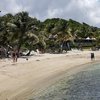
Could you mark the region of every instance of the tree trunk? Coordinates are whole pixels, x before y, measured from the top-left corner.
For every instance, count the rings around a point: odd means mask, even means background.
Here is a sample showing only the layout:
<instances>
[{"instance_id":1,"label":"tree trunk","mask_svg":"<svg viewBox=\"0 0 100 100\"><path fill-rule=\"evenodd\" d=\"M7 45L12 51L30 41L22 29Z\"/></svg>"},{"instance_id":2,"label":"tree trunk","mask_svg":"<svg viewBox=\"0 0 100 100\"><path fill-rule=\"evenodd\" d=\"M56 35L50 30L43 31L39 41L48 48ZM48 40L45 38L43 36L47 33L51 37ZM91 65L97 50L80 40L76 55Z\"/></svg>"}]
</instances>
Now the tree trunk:
<instances>
[{"instance_id":1,"label":"tree trunk","mask_svg":"<svg viewBox=\"0 0 100 100\"><path fill-rule=\"evenodd\" d=\"M32 50L30 49L28 53L27 52L26 56L29 56Z\"/></svg>"}]
</instances>

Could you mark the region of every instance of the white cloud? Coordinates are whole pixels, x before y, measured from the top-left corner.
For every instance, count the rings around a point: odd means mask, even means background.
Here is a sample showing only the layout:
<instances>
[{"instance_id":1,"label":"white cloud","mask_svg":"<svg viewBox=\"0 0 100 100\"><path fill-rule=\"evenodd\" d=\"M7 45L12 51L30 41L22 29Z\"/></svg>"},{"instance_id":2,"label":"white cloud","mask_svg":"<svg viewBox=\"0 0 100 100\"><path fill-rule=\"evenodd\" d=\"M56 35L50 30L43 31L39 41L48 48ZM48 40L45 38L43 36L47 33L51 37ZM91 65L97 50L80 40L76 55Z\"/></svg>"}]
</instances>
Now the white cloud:
<instances>
[{"instance_id":1,"label":"white cloud","mask_svg":"<svg viewBox=\"0 0 100 100\"><path fill-rule=\"evenodd\" d=\"M21 11L27 11L29 12L31 16L36 17L41 20L45 20L47 18L58 17L66 19L72 18L73 19L81 22L85 22L91 25L98 25L100 28L100 1L98 0L2 0L2 1L0 0L1 1L0 5L0 9L2 12L2 14L8 13L12 13L14 14Z\"/></svg>"},{"instance_id":2,"label":"white cloud","mask_svg":"<svg viewBox=\"0 0 100 100\"><path fill-rule=\"evenodd\" d=\"M80 7L80 9L82 9L84 14L88 20L88 22L92 24L96 24L100 23L100 15L99 17L100 13L100 9L99 5L100 3L96 0L81 0L83 1L79 0L78 0L78 4Z\"/></svg>"},{"instance_id":3,"label":"white cloud","mask_svg":"<svg viewBox=\"0 0 100 100\"><path fill-rule=\"evenodd\" d=\"M47 16L50 18L57 17L63 13L63 10L61 9L49 9L48 12Z\"/></svg>"}]
</instances>

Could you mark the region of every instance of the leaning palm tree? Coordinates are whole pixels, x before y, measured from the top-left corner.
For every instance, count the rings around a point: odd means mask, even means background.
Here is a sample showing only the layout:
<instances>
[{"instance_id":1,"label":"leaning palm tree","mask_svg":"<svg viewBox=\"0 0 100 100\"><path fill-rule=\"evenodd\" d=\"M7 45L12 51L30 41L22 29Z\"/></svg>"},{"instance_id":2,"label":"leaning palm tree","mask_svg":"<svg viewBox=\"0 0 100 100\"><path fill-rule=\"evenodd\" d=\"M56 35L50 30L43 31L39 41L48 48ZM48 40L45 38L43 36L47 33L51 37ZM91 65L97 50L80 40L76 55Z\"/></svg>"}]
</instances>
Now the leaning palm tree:
<instances>
[{"instance_id":1,"label":"leaning palm tree","mask_svg":"<svg viewBox=\"0 0 100 100\"><path fill-rule=\"evenodd\" d=\"M27 42L24 44L28 46L28 48L29 52L25 55L29 56L33 48L33 46L35 46L39 41L38 35L37 37L35 34L30 33L29 35L28 33L26 40Z\"/></svg>"},{"instance_id":2,"label":"leaning palm tree","mask_svg":"<svg viewBox=\"0 0 100 100\"><path fill-rule=\"evenodd\" d=\"M21 12L19 13L18 13L15 15L13 20L9 23L8 22L8 27L9 25L12 33L13 33L12 40L16 42L17 47L18 51L19 52L22 45L26 42L32 41L32 42L28 44L32 45L33 43L33 38L36 38L37 41L36 44L38 41L36 34L35 34L38 29L37 26L38 21L36 19L29 17L27 12Z\"/></svg>"}]
</instances>

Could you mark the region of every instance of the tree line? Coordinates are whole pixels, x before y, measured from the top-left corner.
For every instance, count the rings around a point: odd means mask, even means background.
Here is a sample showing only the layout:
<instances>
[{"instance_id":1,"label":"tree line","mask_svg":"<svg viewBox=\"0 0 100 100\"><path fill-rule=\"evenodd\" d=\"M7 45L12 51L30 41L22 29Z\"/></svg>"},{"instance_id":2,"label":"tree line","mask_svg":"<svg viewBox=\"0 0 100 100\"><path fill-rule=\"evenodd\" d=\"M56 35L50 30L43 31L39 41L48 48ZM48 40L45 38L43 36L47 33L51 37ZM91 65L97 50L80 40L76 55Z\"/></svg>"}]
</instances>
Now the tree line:
<instances>
[{"instance_id":1,"label":"tree line","mask_svg":"<svg viewBox=\"0 0 100 100\"><path fill-rule=\"evenodd\" d=\"M5 48L9 51L10 48L17 48L19 53L20 50L29 50L28 54L26 55L29 55L32 50L36 50L36 48L37 48L43 52L44 52L48 51L52 49L52 50L59 49L61 45L64 41L68 41L69 40L73 42L74 39L81 39L89 37L91 38L95 38L98 46L99 44L100 46L100 28L88 25L87 23L80 23L71 19L67 20L59 18L55 18L47 19L44 21L43 22L35 18L29 16L28 12L20 12L14 15L10 14L12 13L5 14L7 15L0 16L0 46Z\"/></svg>"}]
</instances>

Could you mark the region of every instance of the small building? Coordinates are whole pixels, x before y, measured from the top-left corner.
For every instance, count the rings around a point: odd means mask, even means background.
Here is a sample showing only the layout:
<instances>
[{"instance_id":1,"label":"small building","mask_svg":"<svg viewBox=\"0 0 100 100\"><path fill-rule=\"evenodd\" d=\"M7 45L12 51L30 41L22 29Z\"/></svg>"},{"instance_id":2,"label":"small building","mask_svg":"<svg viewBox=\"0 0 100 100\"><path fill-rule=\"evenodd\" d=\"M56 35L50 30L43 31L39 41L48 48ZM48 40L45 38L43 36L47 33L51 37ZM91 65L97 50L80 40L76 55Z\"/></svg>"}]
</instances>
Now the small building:
<instances>
[{"instance_id":1,"label":"small building","mask_svg":"<svg viewBox=\"0 0 100 100\"><path fill-rule=\"evenodd\" d=\"M84 38L82 39L74 39L73 42L70 40L64 41L62 44L62 50L72 50L70 49L74 47L75 48L88 47L92 47L96 45L96 39L92 38Z\"/></svg>"},{"instance_id":2,"label":"small building","mask_svg":"<svg viewBox=\"0 0 100 100\"><path fill-rule=\"evenodd\" d=\"M81 39L75 39L74 42L76 46L81 45L83 46L81 47L91 47L95 45L96 45L96 40L91 38L85 38Z\"/></svg>"}]
</instances>

